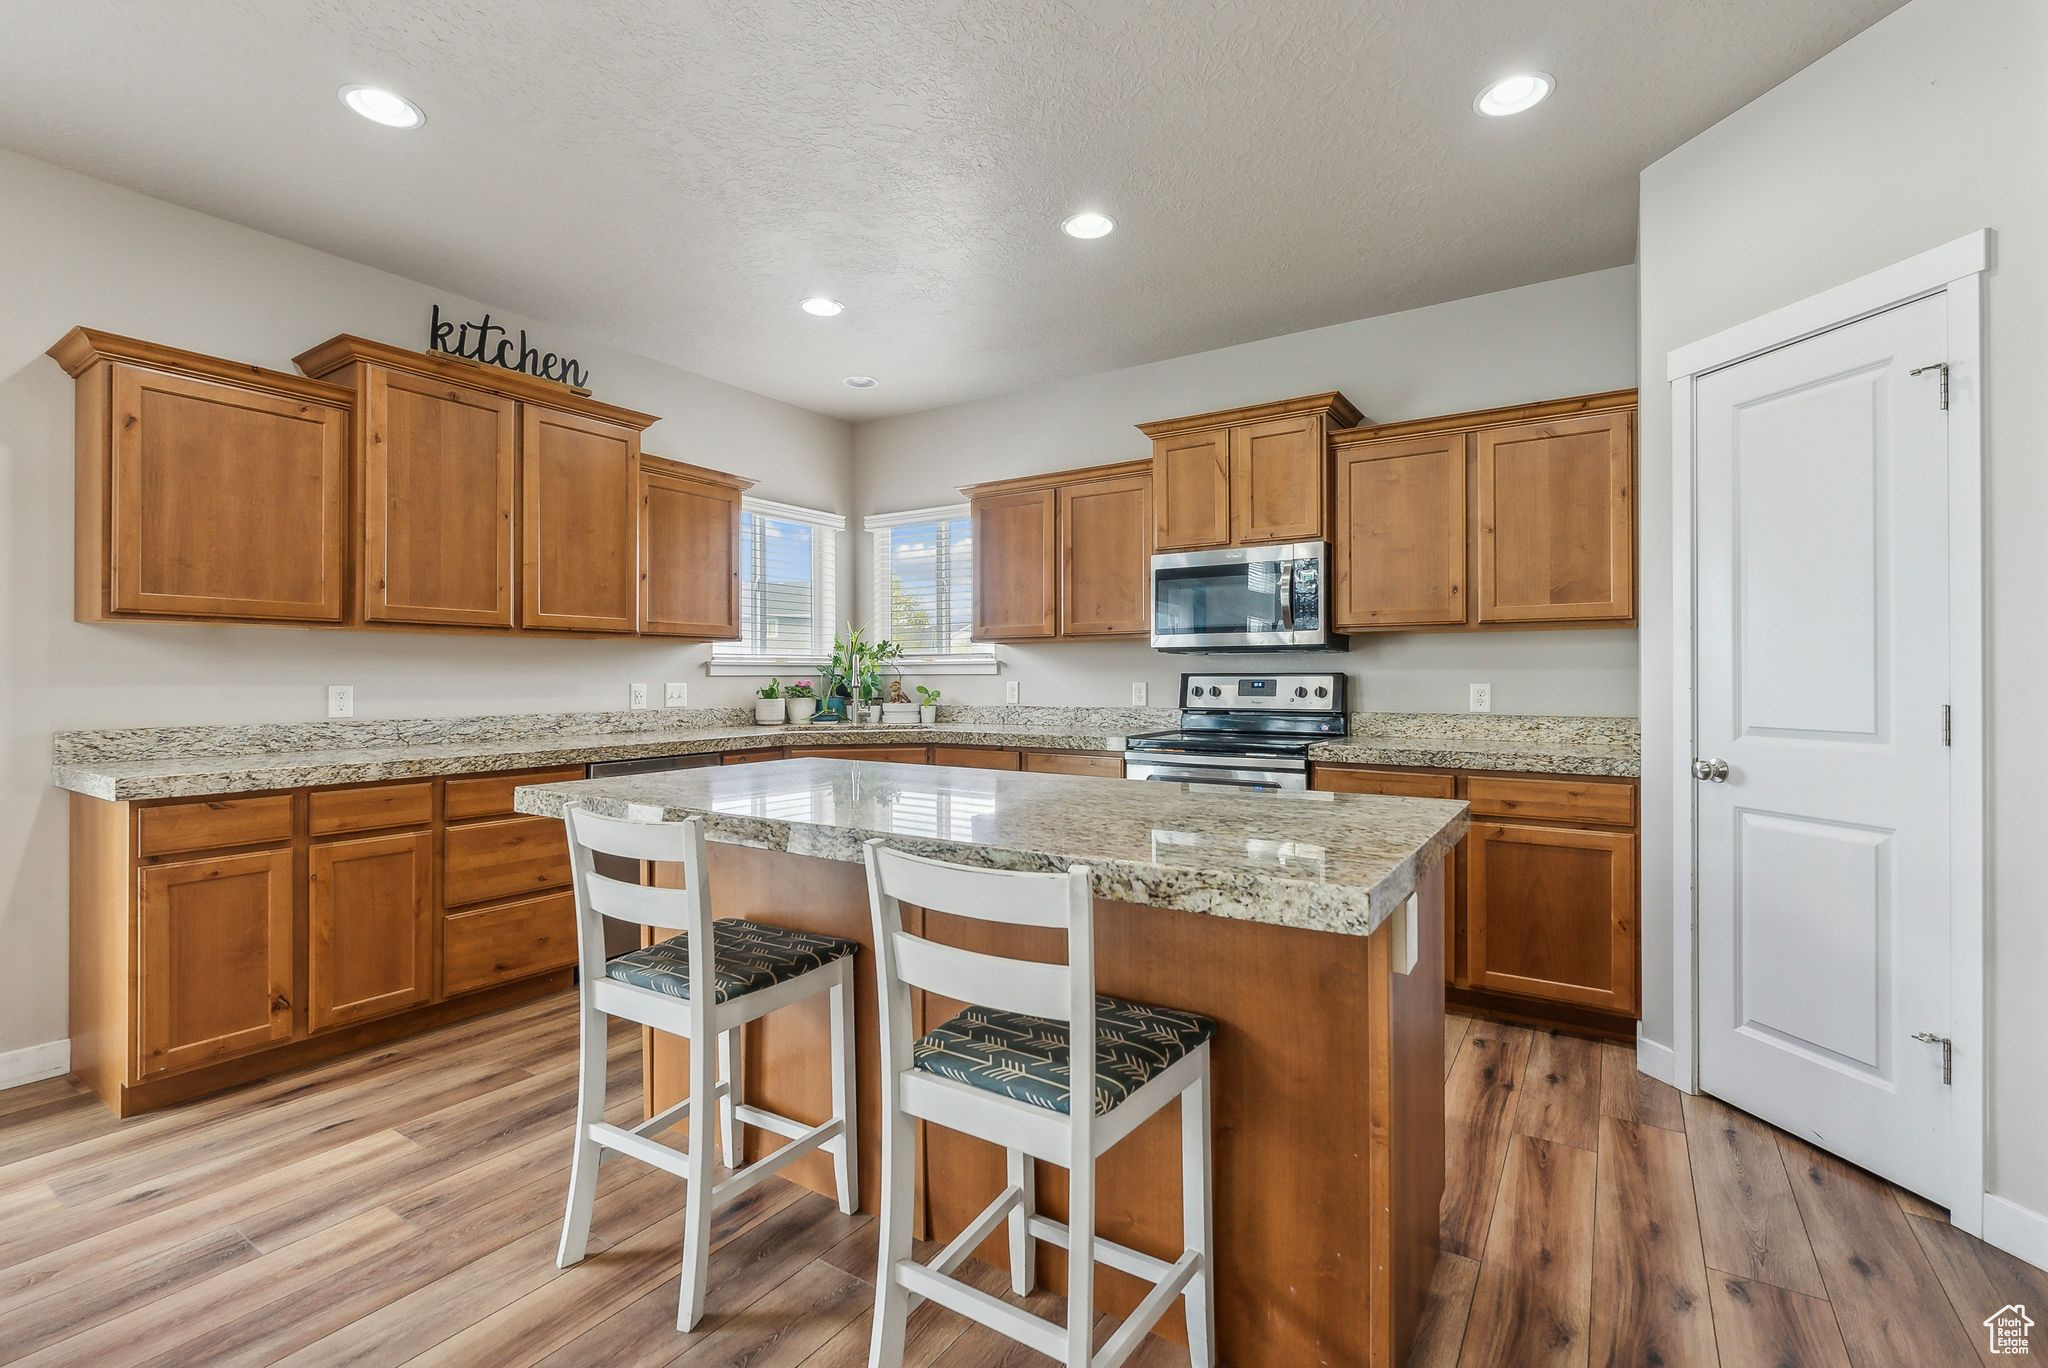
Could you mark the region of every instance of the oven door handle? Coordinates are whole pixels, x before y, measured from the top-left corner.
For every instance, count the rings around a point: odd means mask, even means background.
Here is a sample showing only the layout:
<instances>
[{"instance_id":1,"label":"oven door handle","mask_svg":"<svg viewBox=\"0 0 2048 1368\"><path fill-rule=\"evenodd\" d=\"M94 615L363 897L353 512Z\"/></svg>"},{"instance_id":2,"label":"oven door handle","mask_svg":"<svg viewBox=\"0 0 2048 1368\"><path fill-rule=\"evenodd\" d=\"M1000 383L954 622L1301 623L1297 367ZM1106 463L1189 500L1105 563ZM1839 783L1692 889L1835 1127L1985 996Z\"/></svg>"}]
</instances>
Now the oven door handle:
<instances>
[{"instance_id":1,"label":"oven door handle","mask_svg":"<svg viewBox=\"0 0 2048 1368\"><path fill-rule=\"evenodd\" d=\"M1139 767L1146 771L1135 776L1142 781L1193 782L1212 785L1280 789L1289 777L1300 778L1298 774L1292 776L1281 772L1249 772L1260 776L1253 778L1233 778L1226 775L1247 772L1190 766L1180 767L1153 764L1147 761Z\"/></svg>"}]
</instances>

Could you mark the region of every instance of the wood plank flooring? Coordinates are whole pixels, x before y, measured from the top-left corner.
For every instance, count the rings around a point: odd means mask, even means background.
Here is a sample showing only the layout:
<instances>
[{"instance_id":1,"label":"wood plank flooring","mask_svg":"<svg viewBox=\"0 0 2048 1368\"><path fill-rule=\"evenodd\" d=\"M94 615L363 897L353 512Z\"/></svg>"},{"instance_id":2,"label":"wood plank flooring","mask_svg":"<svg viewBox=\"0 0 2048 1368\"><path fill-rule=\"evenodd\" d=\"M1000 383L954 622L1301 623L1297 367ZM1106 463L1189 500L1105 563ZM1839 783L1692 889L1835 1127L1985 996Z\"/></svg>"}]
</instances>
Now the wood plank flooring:
<instances>
[{"instance_id":1,"label":"wood plank flooring","mask_svg":"<svg viewBox=\"0 0 2048 1368\"><path fill-rule=\"evenodd\" d=\"M0 1093L0 1362L46 1365L641 1365L854 1368L866 1363L875 1228L812 1193L770 1181L717 1215L708 1314L691 1335L675 1333L681 1191L671 1179L623 1161L604 1168L589 1260L566 1272L553 1266L566 1175L575 1049L573 1009L564 995L165 1112L118 1122L80 1088L59 1080ZM1929 1365L1989 1363L1975 1322L2009 1301L2048 1306L2048 1276L1952 1229L1926 1204L1707 1098L1686 1098L1635 1073L1629 1050L1455 1016L1447 1022L1446 1242L1414 1365ZM917 1368L984 1368L1044 1360L928 1303L911 1316L907 1362ZM637 1031L613 1036L614 1120L639 1116ZM1133 1361L1140 1368L1186 1364L1179 1347L1151 1339ZM1005 1276L971 1264L978 1285L1007 1296ZM1039 1293L1032 1309L1059 1317L1060 1299Z\"/></svg>"}]
</instances>

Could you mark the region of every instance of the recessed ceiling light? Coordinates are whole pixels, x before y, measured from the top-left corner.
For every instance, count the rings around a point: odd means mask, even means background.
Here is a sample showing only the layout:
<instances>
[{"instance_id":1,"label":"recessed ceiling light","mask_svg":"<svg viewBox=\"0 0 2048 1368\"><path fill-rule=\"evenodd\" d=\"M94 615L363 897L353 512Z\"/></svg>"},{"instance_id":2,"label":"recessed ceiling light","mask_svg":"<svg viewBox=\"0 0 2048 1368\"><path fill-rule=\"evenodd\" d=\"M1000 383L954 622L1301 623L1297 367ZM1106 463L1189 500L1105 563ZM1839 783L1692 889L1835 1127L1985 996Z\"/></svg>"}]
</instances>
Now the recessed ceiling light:
<instances>
[{"instance_id":1,"label":"recessed ceiling light","mask_svg":"<svg viewBox=\"0 0 2048 1368\"><path fill-rule=\"evenodd\" d=\"M1096 211L1085 211L1071 216L1062 221L1061 228L1068 236L1083 240L1098 239L1110 234L1116 227L1115 221L1107 215Z\"/></svg>"},{"instance_id":2,"label":"recessed ceiling light","mask_svg":"<svg viewBox=\"0 0 2048 1368\"><path fill-rule=\"evenodd\" d=\"M351 85L340 90L340 97L351 110L376 123L390 127L404 129L417 128L425 122L425 115L417 105L392 91L366 85Z\"/></svg>"},{"instance_id":3,"label":"recessed ceiling light","mask_svg":"<svg viewBox=\"0 0 2048 1368\"><path fill-rule=\"evenodd\" d=\"M799 305L805 313L819 317L833 317L843 312L845 306L839 301L827 297L817 296L803 299Z\"/></svg>"},{"instance_id":4,"label":"recessed ceiling light","mask_svg":"<svg viewBox=\"0 0 2048 1368\"><path fill-rule=\"evenodd\" d=\"M1548 73L1532 72L1508 76L1490 85L1475 98L1474 107L1480 113L1491 116L1506 116L1523 112L1540 103L1553 92L1555 81Z\"/></svg>"},{"instance_id":5,"label":"recessed ceiling light","mask_svg":"<svg viewBox=\"0 0 2048 1368\"><path fill-rule=\"evenodd\" d=\"M851 388L864 390L876 387L878 382L875 378L868 376L850 376L845 378L844 383Z\"/></svg>"}]
</instances>

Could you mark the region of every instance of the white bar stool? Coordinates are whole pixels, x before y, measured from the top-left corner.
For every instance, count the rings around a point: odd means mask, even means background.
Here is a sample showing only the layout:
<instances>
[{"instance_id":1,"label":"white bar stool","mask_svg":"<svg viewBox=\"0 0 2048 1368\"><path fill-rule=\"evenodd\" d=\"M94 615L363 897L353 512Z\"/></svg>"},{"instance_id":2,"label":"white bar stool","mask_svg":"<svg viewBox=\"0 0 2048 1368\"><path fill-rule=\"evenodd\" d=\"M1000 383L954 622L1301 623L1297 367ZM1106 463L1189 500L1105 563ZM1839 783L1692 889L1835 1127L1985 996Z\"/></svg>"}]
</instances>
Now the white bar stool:
<instances>
[{"instance_id":1,"label":"white bar stool","mask_svg":"<svg viewBox=\"0 0 2048 1368\"><path fill-rule=\"evenodd\" d=\"M624 1153L687 1181L678 1329L691 1330L703 1314L712 1211L816 1148L832 1153L840 1209L851 1215L857 1207L853 967L857 945L851 941L732 918L713 920L708 895L702 822L643 823L604 818L572 806L565 813L577 914L581 1043L574 1155L558 1266L566 1268L585 1256L600 1163L606 1151ZM747 1022L820 993L830 993L833 1115L822 1124L810 1125L743 1103L737 1069L739 1028ZM680 1103L627 1130L604 1121L608 1015L688 1038L691 1044L688 1093ZM595 872L595 854L682 865L685 888L648 888ZM602 921L605 917L684 933L606 962ZM739 1126L754 1125L789 1141L753 1165L740 1169ZM724 1159L735 1171L713 1184L710 1105L714 1097L724 1104ZM687 1153L648 1138L686 1118L689 1124ZM726 1058L726 1081L714 1081L714 1052Z\"/></svg>"},{"instance_id":2,"label":"white bar stool","mask_svg":"<svg viewBox=\"0 0 2048 1368\"><path fill-rule=\"evenodd\" d=\"M906 1316L927 1298L1073 1368L1117 1368L1178 1297L1185 1297L1191 1368L1215 1365L1208 1043L1216 1023L1194 1014L1095 996L1089 871L1026 873L969 868L904 854L874 839L866 849L880 988L883 1125L880 1259L870 1368L895 1368L903 1362ZM1177 1096L1181 1098L1184 1253L1172 1264L1095 1235L1095 1160ZM1008 1185L928 1266L912 1259L915 1119L941 1125L1006 1148ZM1047 1241L1070 1251L1066 1325L1055 1324L949 1276L979 1244L1007 1221L1013 1290L1023 1296L1035 1283L1035 1241ZM1019 961L948 946L904 932L900 908L905 903L932 911L1010 925L1064 928L1068 937L1067 965ZM1156 1284L1092 1358L1093 1268L1097 1261ZM1053 1222L1034 1211L1034 1164L1040 1159L1069 1171L1069 1224ZM910 990L915 987L975 1005L921 1038L912 1039ZM1069 1055L1073 1037L1095 1040L1095 1050Z\"/></svg>"}]
</instances>

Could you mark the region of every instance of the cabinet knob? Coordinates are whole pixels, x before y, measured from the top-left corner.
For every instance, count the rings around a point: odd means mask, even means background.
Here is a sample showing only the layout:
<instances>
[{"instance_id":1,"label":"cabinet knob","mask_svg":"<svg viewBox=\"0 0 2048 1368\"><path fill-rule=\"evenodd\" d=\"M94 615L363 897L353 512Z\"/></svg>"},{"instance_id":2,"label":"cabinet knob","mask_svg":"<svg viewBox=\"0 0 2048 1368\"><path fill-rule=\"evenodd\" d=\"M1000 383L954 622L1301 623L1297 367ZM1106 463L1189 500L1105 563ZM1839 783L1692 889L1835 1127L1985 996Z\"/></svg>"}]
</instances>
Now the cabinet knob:
<instances>
[{"instance_id":1,"label":"cabinet knob","mask_svg":"<svg viewBox=\"0 0 2048 1368\"><path fill-rule=\"evenodd\" d=\"M281 993L273 999L271 1006L273 1012L281 1012L288 1011L290 1007L289 999Z\"/></svg>"}]
</instances>

